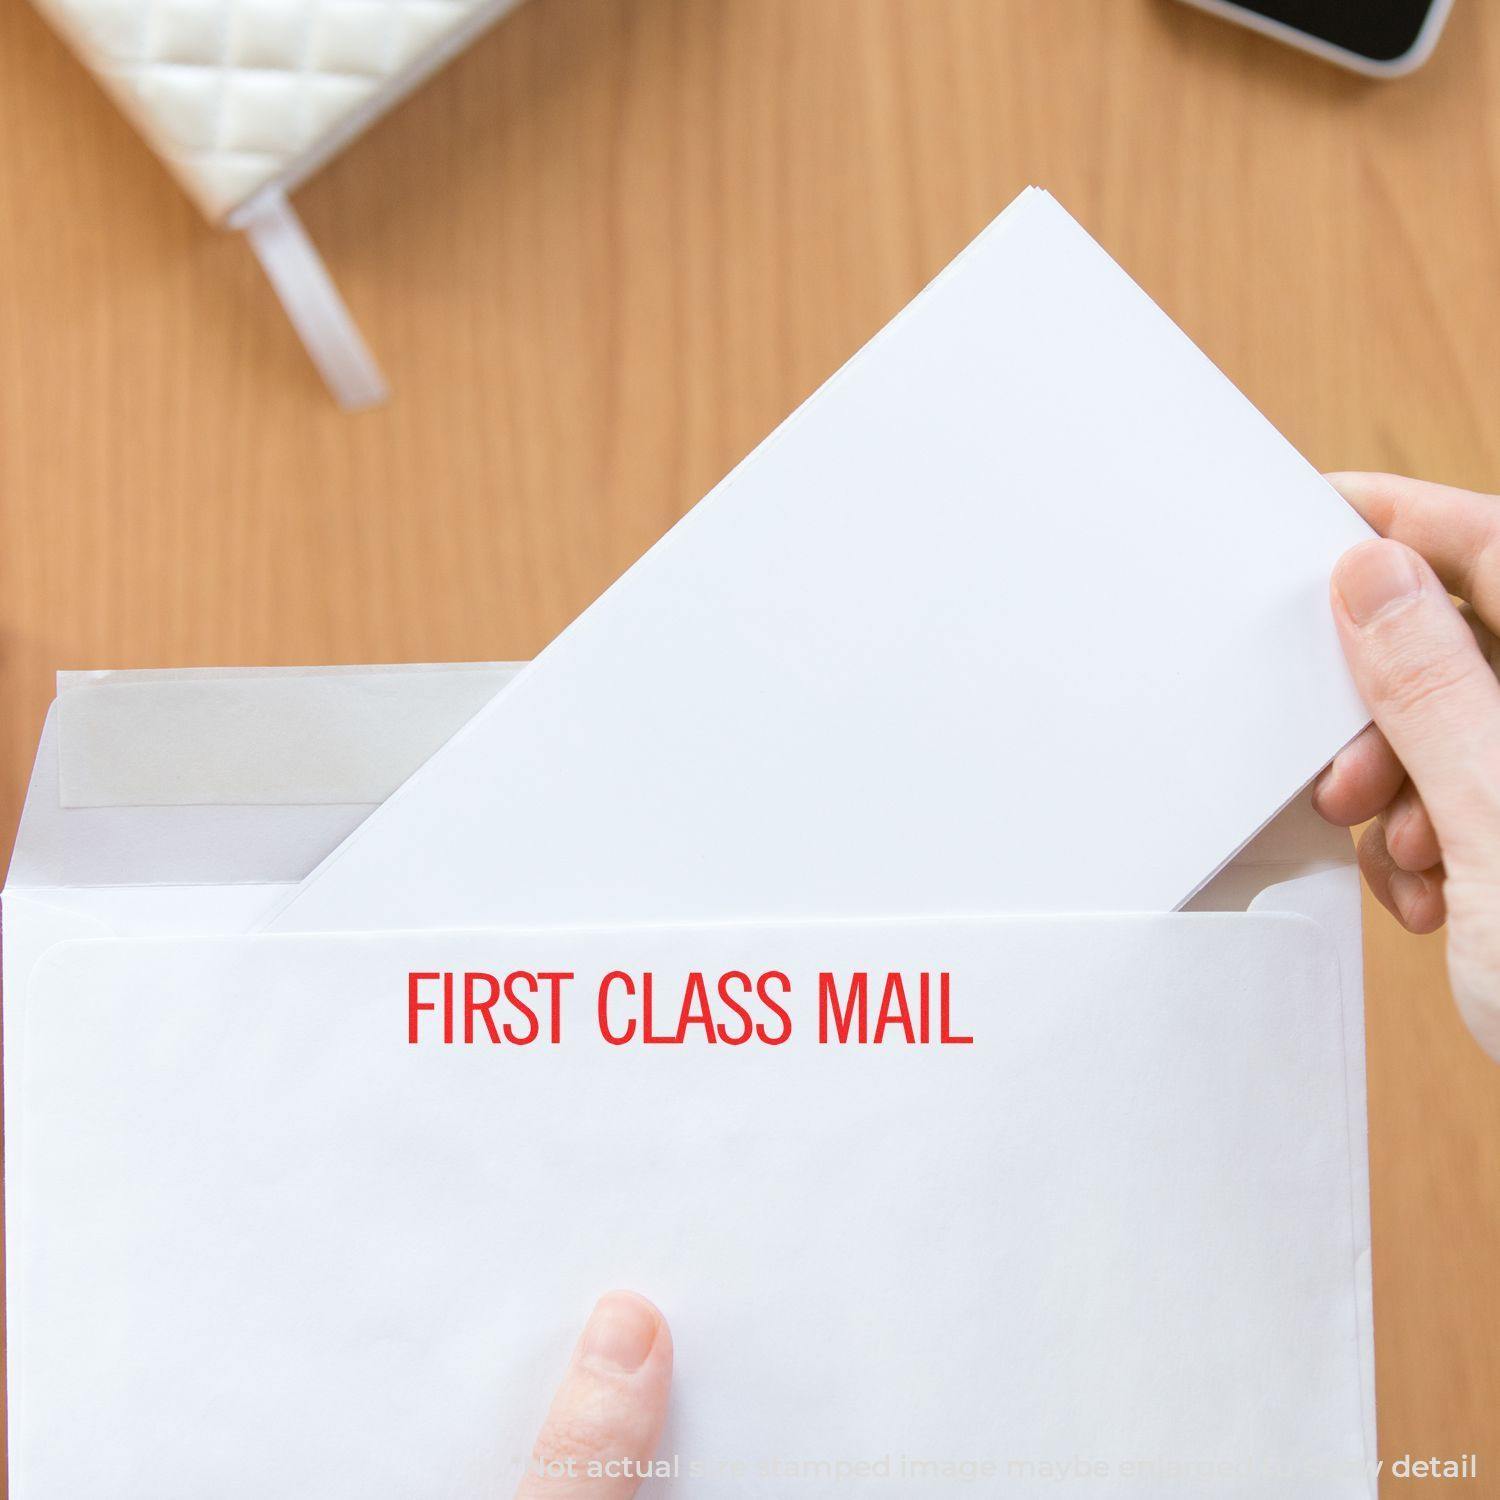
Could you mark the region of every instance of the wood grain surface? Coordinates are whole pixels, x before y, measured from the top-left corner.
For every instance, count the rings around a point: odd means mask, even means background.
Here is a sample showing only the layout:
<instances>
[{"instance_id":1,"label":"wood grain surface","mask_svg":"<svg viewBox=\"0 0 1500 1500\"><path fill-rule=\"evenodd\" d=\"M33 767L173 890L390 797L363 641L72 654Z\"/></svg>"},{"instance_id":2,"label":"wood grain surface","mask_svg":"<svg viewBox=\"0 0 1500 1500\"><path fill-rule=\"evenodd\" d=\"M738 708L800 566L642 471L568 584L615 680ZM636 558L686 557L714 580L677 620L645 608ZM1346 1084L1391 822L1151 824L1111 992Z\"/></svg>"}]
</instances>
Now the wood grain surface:
<instances>
[{"instance_id":1,"label":"wood grain surface","mask_svg":"<svg viewBox=\"0 0 1500 1500\"><path fill-rule=\"evenodd\" d=\"M534 653L904 302L1028 181L1050 187L1315 464L1382 468L1500 490L1500 4L1461 0L1432 63L1408 80L1368 83L1165 0L531 0L302 189L297 204L394 384L389 407L352 418L331 407L244 244L206 226L81 67L21 0L0 0L0 814L8 844L56 668L217 663L312 663L524 657ZM1381 1453L1477 1453L1489 1476L1459 1492L1500 1496L1500 1075L1467 1039L1445 992L1442 939L1412 940L1372 908L1367 933ZM1434 1486L1387 1481L1385 1496Z\"/></svg>"}]
</instances>

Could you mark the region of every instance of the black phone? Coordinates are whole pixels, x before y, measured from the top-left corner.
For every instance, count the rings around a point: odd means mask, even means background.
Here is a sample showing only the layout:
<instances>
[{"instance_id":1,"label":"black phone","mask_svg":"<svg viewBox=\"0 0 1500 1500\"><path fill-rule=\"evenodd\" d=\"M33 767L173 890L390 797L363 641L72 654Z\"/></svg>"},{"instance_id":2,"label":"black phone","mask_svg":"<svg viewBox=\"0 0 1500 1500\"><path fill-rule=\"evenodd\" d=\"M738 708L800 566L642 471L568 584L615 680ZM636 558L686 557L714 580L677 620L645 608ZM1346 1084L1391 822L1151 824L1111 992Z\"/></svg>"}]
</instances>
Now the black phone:
<instances>
[{"instance_id":1,"label":"black phone","mask_svg":"<svg viewBox=\"0 0 1500 1500\"><path fill-rule=\"evenodd\" d=\"M1219 15L1355 70L1378 75L1394 75L1409 72L1428 59L1451 9L1452 0L1185 0L1200 9Z\"/></svg>"}]
</instances>

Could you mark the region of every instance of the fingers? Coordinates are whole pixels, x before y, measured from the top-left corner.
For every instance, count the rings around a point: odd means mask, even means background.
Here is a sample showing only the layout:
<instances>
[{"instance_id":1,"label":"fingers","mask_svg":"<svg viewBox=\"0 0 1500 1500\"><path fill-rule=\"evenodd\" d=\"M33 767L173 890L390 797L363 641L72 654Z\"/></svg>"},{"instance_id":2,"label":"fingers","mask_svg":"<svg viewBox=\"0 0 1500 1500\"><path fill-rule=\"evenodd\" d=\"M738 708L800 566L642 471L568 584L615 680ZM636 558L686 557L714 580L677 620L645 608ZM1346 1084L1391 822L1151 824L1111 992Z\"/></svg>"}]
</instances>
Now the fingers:
<instances>
[{"instance_id":1,"label":"fingers","mask_svg":"<svg viewBox=\"0 0 1500 1500\"><path fill-rule=\"evenodd\" d=\"M1359 840L1358 857L1361 871L1376 898L1411 932L1421 935L1436 931L1445 919L1444 876L1441 867L1419 872L1405 871L1396 864L1387 848L1383 828L1379 823L1371 823Z\"/></svg>"},{"instance_id":2,"label":"fingers","mask_svg":"<svg viewBox=\"0 0 1500 1500\"><path fill-rule=\"evenodd\" d=\"M1493 885L1468 887L1451 885L1445 893L1453 917L1448 947L1448 968L1454 999L1462 1016L1477 1041L1493 1060L1500 1063L1500 998L1494 977L1500 972L1500 924L1495 924L1494 913L1500 905L1500 894Z\"/></svg>"},{"instance_id":3,"label":"fingers","mask_svg":"<svg viewBox=\"0 0 1500 1500\"><path fill-rule=\"evenodd\" d=\"M515 1500L625 1500L635 1495L658 1441L665 1416L672 1364L672 1343L665 1320L652 1304L632 1292L608 1292L595 1307L550 1409L537 1442L532 1467L518 1489Z\"/></svg>"},{"instance_id":4,"label":"fingers","mask_svg":"<svg viewBox=\"0 0 1500 1500\"><path fill-rule=\"evenodd\" d=\"M1443 857L1436 831L1415 787L1408 780L1379 816L1387 848L1396 865L1403 870L1411 872L1425 871L1439 864Z\"/></svg>"},{"instance_id":5,"label":"fingers","mask_svg":"<svg viewBox=\"0 0 1500 1500\"><path fill-rule=\"evenodd\" d=\"M1500 498L1392 475L1339 473L1325 476L1378 533L1409 546L1428 561L1447 590L1471 601L1484 620L1500 625Z\"/></svg>"},{"instance_id":6,"label":"fingers","mask_svg":"<svg viewBox=\"0 0 1500 1500\"><path fill-rule=\"evenodd\" d=\"M1312 799L1315 809L1328 821L1342 827L1354 827L1386 812L1407 780L1406 772L1379 727L1371 724L1336 756L1314 785ZM1492 672L1500 672L1500 642L1466 604L1459 610L1476 639L1479 650ZM1402 857L1404 868L1424 868L1438 861L1436 856L1420 864L1410 864ZM1399 855L1405 841L1398 839L1393 846ZM1414 823L1411 833L1418 831Z\"/></svg>"},{"instance_id":7,"label":"fingers","mask_svg":"<svg viewBox=\"0 0 1500 1500\"><path fill-rule=\"evenodd\" d=\"M1375 817L1389 805L1406 779L1406 773L1379 727L1370 725L1335 757L1331 764L1318 779L1313 790L1313 802L1316 809L1325 819L1340 826L1351 827Z\"/></svg>"},{"instance_id":8,"label":"fingers","mask_svg":"<svg viewBox=\"0 0 1500 1500\"><path fill-rule=\"evenodd\" d=\"M1332 592L1334 617L1358 688L1387 741L1415 785L1441 844L1447 868L1483 869L1500 843L1500 688L1471 632L1430 567L1409 548L1395 541L1377 540L1355 546L1335 567Z\"/></svg>"}]
</instances>

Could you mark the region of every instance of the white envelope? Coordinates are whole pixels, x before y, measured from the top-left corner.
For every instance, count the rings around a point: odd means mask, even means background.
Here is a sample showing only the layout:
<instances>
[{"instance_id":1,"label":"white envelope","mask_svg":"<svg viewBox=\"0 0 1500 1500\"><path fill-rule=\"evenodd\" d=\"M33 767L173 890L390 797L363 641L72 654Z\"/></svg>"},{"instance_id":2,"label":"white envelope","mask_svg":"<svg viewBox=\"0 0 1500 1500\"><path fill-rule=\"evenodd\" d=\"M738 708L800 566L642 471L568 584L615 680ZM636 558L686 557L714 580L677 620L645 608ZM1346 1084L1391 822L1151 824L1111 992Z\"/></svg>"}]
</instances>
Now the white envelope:
<instances>
[{"instance_id":1,"label":"white envelope","mask_svg":"<svg viewBox=\"0 0 1500 1500\"><path fill-rule=\"evenodd\" d=\"M600 1289L619 1282L648 1289L671 1319L681 1358L663 1461L709 1500L792 1491L786 1465L886 1464L909 1496L965 1489L943 1466L981 1465L979 1493L1055 1494L1051 1464L1086 1461L1101 1496L1159 1497L1180 1465L1224 1466L1200 1494L1334 1500L1370 1495L1356 1230L1337 951L1322 928L1296 914L1255 913L523 933L438 933L64 943L33 976L24 1087L21 1448L29 1500L255 1500L268 1495L336 1500L493 1500L514 1485L578 1323ZM442 1015L418 1016L419 1045L409 1043L409 974L450 966L459 974L565 973L556 1046L543 1002L536 1045L445 1045ZM915 1036L921 973L931 975L930 1034L939 1036L941 974L950 976L948 1030L971 1044L911 1046L901 1021L875 1046L820 1041L820 975L848 994L853 974L869 973L872 1029L887 973L902 973ZM736 987L768 1041L641 1045L643 975L653 975L656 1035L673 1035L692 972L776 976L773 1010ZM614 970L609 1023L622 1047L600 1036L594 995ZM727 1035L743 1034L742 1015L715 1004Z\"/></svg>"},{"instance_id":2,"label":"white envelope","mask_svg":"<svg viewBox=\"0 0 1500 1500\"><path fill-rule=\"evenodd\" d=\"M660 1300L674 1323L680 1363L667 1453L753 1465L688 1489L708 1496L786 1492L752 1468L767 1458L1095 1459L1118 1466L1101 1495L1161 1494L1160 1478L1117 1472L1127 1460L1256 1462L1224 1494L1339 1497L1374 1493L1360 1468L1375 1454L1358 890L1347 840L1296 805L1179 915L578 933L203 939L246 929L430 749L414 726L454 726L513 669L493 668L491 681L417 671L106 675L66 687L45 731L5 899L7 1222L12 1494L41 1497L503 1494L589 1299L607 1284L632 1283ZM736 1051L711 1075L673 1048L541 1053L392 1046L390 977L418 962L477 968L568 951L576 965L949 968L971 1007L973 1048ZM523 1121L555 1162L557 1130L588 1135L570 1185L496 1140ZM392 1080L415 1059L446 1104L435 1122ZM651 1214L638 1213L643 1175L602 1171L629 1147L654 1152ZM414 737L370 743L369 698ZM541 1255L516 1250L517 1204L544 1230ZM1023 1470L1004 1493L1047 1493L1057 1482ZM804 1169L831 1151L845 1168L820 1185ZM569 1215L585 1197L605 1227L587 1233ZM844 1117L828 1119L825 1084L836 1076ZM240 806L212 806L209 790L232 782ZM725 1150L748 1160L741 1177L720 1170ZM914 1378L878 1386L898 1358ZM254 725L284 725L246 753ZM387 1150L398 1122L412 1148Z\"/></svg>"}]
</instances>

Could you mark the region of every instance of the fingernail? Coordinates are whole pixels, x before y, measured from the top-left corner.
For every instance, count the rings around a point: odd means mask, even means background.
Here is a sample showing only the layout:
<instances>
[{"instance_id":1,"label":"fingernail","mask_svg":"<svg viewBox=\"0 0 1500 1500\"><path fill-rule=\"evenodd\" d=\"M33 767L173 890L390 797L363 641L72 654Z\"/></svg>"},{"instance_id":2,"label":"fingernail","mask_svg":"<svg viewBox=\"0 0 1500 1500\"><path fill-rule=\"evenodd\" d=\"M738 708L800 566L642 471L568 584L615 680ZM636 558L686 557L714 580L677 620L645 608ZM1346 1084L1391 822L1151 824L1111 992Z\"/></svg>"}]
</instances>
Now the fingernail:
<instances>
[{"instance_id":1,"label":"fingernail","mask_svg":"<svg viewBox=\"0 0 1500 1500\"><path fill-rule=\"evenodd\" d=\"M1335 568L1333 582L1345 609L1356 626L1364 627L1390 607L1420 592L1422 585L1421 576L1409 551L1399 543L1378 539L1359 544L1341 558Z\"/></svg>"},{"instance_id":2,"label":"fingernail","mask_svg":"<svg viewBox=\"0 0 1500 1500\"><path fill-rule=\"evenodd\" d=\"M1404 922L1410 923L1415 904L1425 896L1426 882L1420 874L1402 870L1394 870L1390 876L1389 887L1390 893Z\"/></svg>"},{"instance_id":3,"label":"fingernail","mask_svg":"<svg viewBox=\"0 0 1500 1500\"><path fill-rule=\"evenodd\" d=\"M599 1300L587 1324L580 1343L580 1356L627 1374L638 1370L645 1361L656 1339L659 1321L658 1313L644 1299L622 1292L611 1292Z\"/></svg>"}]
</instances>

